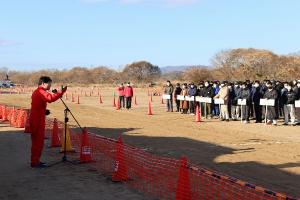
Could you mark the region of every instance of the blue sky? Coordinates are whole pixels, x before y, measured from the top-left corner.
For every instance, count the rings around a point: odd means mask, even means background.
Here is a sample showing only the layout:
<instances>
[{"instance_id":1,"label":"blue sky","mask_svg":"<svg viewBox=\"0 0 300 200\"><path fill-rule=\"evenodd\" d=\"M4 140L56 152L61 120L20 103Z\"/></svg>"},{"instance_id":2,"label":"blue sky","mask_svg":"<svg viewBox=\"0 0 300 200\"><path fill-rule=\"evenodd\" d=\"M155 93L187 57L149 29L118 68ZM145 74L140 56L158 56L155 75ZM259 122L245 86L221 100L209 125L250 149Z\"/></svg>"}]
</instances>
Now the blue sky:
<instances>
[{"instance_id":1,"label":"blue sky","mask_svg":"<svg viewBox=\"0 0 300 200\"><path fill-rule=\"evenodd\" d=\"M269 49L279 54L286 54L300 51L300 1L296 0L42 0L1 0L0 9L0 66L18 70L35 70L47 68L69 68L73 66L83 66L87 67L103 65L117 68L137 60L147 60L154 64L161 66L180 65L210 64L210 59L220 50L231 48L248 48L248 47Z\"/></svg>"}]
</instances>

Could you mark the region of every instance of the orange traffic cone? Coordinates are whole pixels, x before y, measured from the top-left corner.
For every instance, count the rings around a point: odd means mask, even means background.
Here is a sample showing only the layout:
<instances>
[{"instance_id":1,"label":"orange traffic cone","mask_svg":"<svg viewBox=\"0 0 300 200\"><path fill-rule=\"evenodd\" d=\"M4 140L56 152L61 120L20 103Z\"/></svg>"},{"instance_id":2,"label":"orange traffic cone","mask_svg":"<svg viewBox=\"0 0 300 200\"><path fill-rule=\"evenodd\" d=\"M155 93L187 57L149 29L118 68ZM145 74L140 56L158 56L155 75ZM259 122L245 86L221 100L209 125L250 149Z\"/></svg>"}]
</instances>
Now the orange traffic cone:
<instances>
[{"instance_id":1,"label":"orange traffic cone","mask_svg":"<svg viewBox=\"0 0 300 200\"><path fill-rule=\"evenodd\" d=\"M116 107L116 101L114 96L113 101L113 107Z\"/></svg>"},{"instance_id":2,"label":"orange traffic cone","mask_svg":"<svg viewBox=\"0 0 300 200\"><path fill-rule=\"evenodd\" d=\"M25 115L25 120L24 118L25 124L25 128L24 133L31 133L30 127L29 116L28 110Z\"/></svg>"},{"instance_id":3,"label":"orange traffic cone","mask_svg":"<svg viewBox=\"0 0 300 200\"><path fill-rule=\"evenodd\" d=\"M153 115L152 110L151 101L149 101L148 108L148 113L146 114L150 115Z\"/></svg>"},{"instance_id":4,"label":"orange traffic cone","mask_svg":"<svg viewBox=\"0 0 300 200\"><path fill-rule=\"evenodd\" d=\"M53 125L53 127L51 137L51 143L50 147L60 147L61 145L61 144L58 132L59 132L58 123L56 118L54 118Z\"/></svg>"},{"instance_id":5,"label":"orange traffic cone","mask_svg":"<svg viewBox=\"0 0 300 200\"><path fill-rule=\"evenodd\" d=\"M16 127L19 128L24 128L25 122L24 124L24 119L25 111L24 110L20 110L19 113L18 118L16 123Z\"/></svg>"},{"instance_id":6,"label":"orange traffic cone","mask_svg":"<svg viewBox=\"0 0 300 200\"><path fill-rule=\"evenodd\" d=\"M61 144L61 151L59 152L63 153L65 151L65 147L66 146L66 152L73 152L75 151L72 146L71 141L70 132L69 125L67 125L66 134L66 141L65 141L65 133L63 133L63 136L61 142L62 146ZM66 145L65 144L65 142L66 142Z\"/></svg>"},{"instance_id":7,"label":"orange traffic cone","mask_svg":"<svg viewBox=\"0 0 300 200\"><path fill-rule=\"evenodd\" d=\"M81 148L80 159L80 163L87 163L92 161L92 149L90 145L88 132L86 128L84 128L82 135Z\"/></svg>"},{"instance_id":8,"label":"orange traffic cone","mask_svg":"<svg viewBox=\"0 0 300 200\"><path fill-rule=\"evenodd\" d=\"M75 102L74 95L72 92L72 102Z\"/></svg>"},{"instance_id":9,"label":"orange traffic cone","mask_svg":"<svg viewBox=\"0 0 300 200\"><path fill-rule=\"evenodd\" d=\"M135 102L134 100L135 105L139 105L137 103L137 99L135 95Z\"/></svg>"},{"instance_id":10,"label":"orange traffic cone","mask_svg":"<svg viewBox=\"0 0 300 200\"><path fill-rule=\"evenodd\" d=\"M7 121L8 120L7 116L8 118L7 114L7 110L6 106L3 106L2 109L2 119L3 121Z\"/></svg>"},{"instance_id":11,"label":"orange traffic cone","mask_svg":"<svg viewBox=\"0 0 300 200\"><path fill-rule=\"evenodd\" d=\"M11 111L11 115L9 121L11 126L14 126L15 116L16 115L15 111L15 107L13 107Z\"/></svg>"},{"instance_id":12,"label":"orange traffic cone","mask_svg":"<svg viewBox=\"0 0 300 200\"><path fill-rule=\"evenodd\" d=\"M101 94L99 98L99 103L102 104L103 103Z\"/></svg>"},{"instance_id":13,"label":"orange traffic cone","mask_svg":"<svg viewBox=\"0 0 300 200\"><path fill-rule=\"evenodd\" d=\"M116 110L120 110L120 99L118 99L117 102L117 106Z\"/></svg>"},{"instance_id":14,"label":"orange traffic cone","mask_svg":"<svg viewBox=\"0 0 300 200\"><path fill-rule=\"evenodd\" d=\"M181 160L181 165L179 170L179 174L178 178L176 196L176 200L191 200L192 198L190 184L189 170L188 168L187 159L186 157L182 157Z\"/></svg>"},{"instance_id":15,"label":"orange traffic cone","mask_svg":"<svg viewBox=\"0 0 300 200\"><path fill-rule=\"evenodd\" d=\"M115 169L114 173L112 177L112 181L117 182L127 181L128 179L128 175L126 162L125 158L124 149L122 138L123 137L119 136L116 146L116 150L115 165Z\"/></svg>"},{"instance_id":16,"label":"orange traffic cone","mask_svg":"<svg viewBox=\"0 0 300 200\"><path fill-rule=\"evenodd\" d=\"M77 99L77 104L80 104L80 96L78 94Z\"/></svg>"},{"instance_id":17,"label":"orange traffic cone","mask_svg":"<svg viewBox=\"0 0 300 200\"><path fill-rule=\"evenodd\" d=\"M196 115L195 122L200 122L201 120L199 108L199 106L197 106L196 109Z\"/></svg>"}]
</instances>

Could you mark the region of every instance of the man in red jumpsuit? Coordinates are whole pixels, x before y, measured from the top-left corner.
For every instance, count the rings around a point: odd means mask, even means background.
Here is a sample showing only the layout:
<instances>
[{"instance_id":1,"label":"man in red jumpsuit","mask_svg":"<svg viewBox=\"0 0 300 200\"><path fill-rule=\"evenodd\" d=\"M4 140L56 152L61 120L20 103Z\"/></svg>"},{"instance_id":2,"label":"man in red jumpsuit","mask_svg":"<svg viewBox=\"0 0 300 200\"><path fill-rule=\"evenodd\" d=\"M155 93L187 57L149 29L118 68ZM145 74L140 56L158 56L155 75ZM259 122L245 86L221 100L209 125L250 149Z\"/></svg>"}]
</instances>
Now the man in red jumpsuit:
<instances>
[{"instance_id":1,"label":"man in red jumpsuit","mask_svg":"<svg viewBox=\"0 0 300 200\"><path fill-rule=\"evenodd\" d=\"M42 76L39 80L38 88L33 92L32 96L31 111L29 120L30 124L31 136L32 143L31 152L31 167L36 168L43 168L48 166L44 163L40 162L40 159L44 145L45 129L45 118L46 114L50 114L48 110L46 110L47 104L55 101L59 99L66 92L67 88L66 87L54 94L52 94L48 91L50 90L52 81L50 77Z\"/></svg>"}]
</instances>

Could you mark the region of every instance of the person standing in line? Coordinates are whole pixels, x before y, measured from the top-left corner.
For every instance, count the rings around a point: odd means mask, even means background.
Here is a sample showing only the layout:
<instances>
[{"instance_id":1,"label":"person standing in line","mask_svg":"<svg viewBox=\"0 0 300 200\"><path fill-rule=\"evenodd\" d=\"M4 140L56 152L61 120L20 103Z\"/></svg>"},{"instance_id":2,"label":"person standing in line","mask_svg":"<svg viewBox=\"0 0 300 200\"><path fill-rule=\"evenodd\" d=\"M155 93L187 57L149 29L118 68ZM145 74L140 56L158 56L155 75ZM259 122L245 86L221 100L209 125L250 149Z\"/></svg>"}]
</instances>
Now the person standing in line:
<instances>
[{"instance_id":1,"label":"person standing in line","mask_svg":"<svg viewBox=\"0 0 300 200\"><path fill-rule=\"evenodd\" d=\"M225 81L223 81L220 86L221 87L219 93L213 98L215 99L219 98L224 100L224 104L222 105L221 106L221 120L223 121L227 120L225 121L229 122L229 115L228 108L229 94L229 90Z\"/></svg>"},{"instance_id":2,"label":"person standing in line","mask_svg":"<svg viewBox=\"0 0 300 200\"><path fill-rule=\"evenodd\" d=\"M277 91L273 88L271 81L267 82L266 87L268 88L266 92L265 93L263 98L268 99L268 100L271 99L275 101L278 99L278 95ZM276 116L275 104L274 106L268 106L268 109L266 110L267 114L267 124L270 125L273 123L276 127L277 123Z\"/></svg>"},{"instance_id":3,"label":"person standing in line","mask_svg":"<svg viewBox=\"0 0 300 200\"><path fill-rule=\"evenodd\" d=\"M128 82L127 85L124 90L126 101L126 108L127 110L131 109L131 106L133 94L133 89L131 85L130 86L130 82Z\"/></svg>"},{"instance_id":4,"label":"person standing in line","mask_svg":"<svg viewBox=\"0 0 300 200\"><path fill-rule=\"evenodd\" d=\"M204 86L205 86L203 90L203 97L211 98L212 99L214 95L214 90L210 84L209 81L205 81ZM206 103L206 108L205 106L206 112L208 119L211 119L212 117L212 103Z\"/></svg>"},{"instance_id":5,"label":"person standing in line","mask_svg":"<svg viewBox=\"0 0 300 200\"><path fill-rule=\"evenodd\" d=\"M188 91L188 96L196 98L194 97L197 96L197 89L194 84L195 83L191 83L189 88ZM189 103L190 113L191 115L195 115L195 98L194 101L190 101Z\"/></svg>"},{"instance_id":6,"label":"person standing in line","mask_svg":"<svg viewBox=\"0 0 300 200\"><path fill-rule=\"evenodd\" d=\"M189 105L188 101L184 100L181 100L181 105L182 113L180 114L187 114L188 108L189 110ZM182 87L181 96L185 96L184 97L188 95L188 90L187 85L185 82Z\"/></svg>"},{"instance_id":7,"label":"person standing in line","mask_svg":"<svg viewBox=\"0 0 300 200\"><path fill-rule=\"evenodd\" d=\"M250 103L251 96L250 91L248 87L248 84L245 82L244 82L241 87L241 91L240 94L239 99L246 100L246 105L241 106L241 111L242 115L241 117L245 124L250 123L250 107L251 101Z\"/></svg>"},{"instance_id":8,"label":"person standing in line","mask_svg":"<svg viewBox=\"0 0 300 200\"><path fill-rule=\"evenodd\" d=\"M123 108L121 107L125 108L125 88L123 83L121 83L117 89L119 97L120 107Z\"/></svg>"},{"instance_id":9,"label":"person standing in line","mask_svg":"<svg viewBox=\"0 0 300 200\"><path fill-rule=\"evenodd\" d=\"M260 100L263 96L264 95L263 92L261 85L260 87L260 83L257 79L254 83L254 86L252 92L252 101L254 106L255 120L256 120L255 123L261 123L262 121L262 108L260 104Z\"/></svg>"},{"instance_id":10,"label":"person standing in line","mask_svg":"<svg viewBox=\"0 0 300 200\"><path fill-rule=\"evenodd\" d=\"M176 104L176 112L180 112L180 100L177 99L177 96L180 95L182 90L180 86L180 83L177 83L175 89L174 93L174 97Z\"/></svg>"},{"instance_id":11,"label":"person standing in line","mask_svg":"<svg viewBox=\"0 0 300 200\"><path fill-rule=\"evenodd\" d=\"M213 115L217 117L219 117L220 114L219 105L213 103ZM214 95L215 97L219 92L220 88L219 85L220 85L218 81L216 81L213 83Z\"/></svg>"},{"instance_id":12,"label":"person standing in line","mask_svg":"<svg viewBox=\"0 0 300 200\"><path fill-rule=\"evenodd\" d=\"M174 88L170 81L168 79L167 84L164 90L164 94L169 95L170 97L170 99L167 99L167 112L173 112L173 92Z\"/></svg>"},{"instance_id":13,"label":"person standing in line","mask_svg":"<svg viewBox=\"0 0 300 200\"><path fill-rule=\"evenodd\" d=\"M286 87L286 91L283 92L281 102L283 103L284 113L284 117L285 121L283 125L288 125L289 123L289 116L291 120L291 125L295 126L296 125L295 120L295 101L297 97L297 95L292 89L292 83L288 83Z\"/></svg>"},{"instance_id":14,"label":"person standing in line","mask_svg":"<svg viewBox=\"0 0 300 200\"><path fill-rule=\"evenodd\" d=\"M235 82L233 87L230 92L231 108L231 117L233 121L237 121L239 119L240 111L240 106L238 104L238 97L240 96L240 92L241 90L238 82Z\"/></svg>"},{"instance_id":15,"label":"person standing in line","mask_svg":"<svg viewBox=\"0 0 300 200\"><path fill-rule=\"evenodd\" d=\"M204 83L203 81L200 81L199 84L197 91L197 96L204 97L204 92L205 88ZM199 105L200 111L201 118L202 117L206 116L205 115L205 111L204 113L205 107L204 103L200 102L195 103L198 105Z\"/></svg>"}]
</instances>

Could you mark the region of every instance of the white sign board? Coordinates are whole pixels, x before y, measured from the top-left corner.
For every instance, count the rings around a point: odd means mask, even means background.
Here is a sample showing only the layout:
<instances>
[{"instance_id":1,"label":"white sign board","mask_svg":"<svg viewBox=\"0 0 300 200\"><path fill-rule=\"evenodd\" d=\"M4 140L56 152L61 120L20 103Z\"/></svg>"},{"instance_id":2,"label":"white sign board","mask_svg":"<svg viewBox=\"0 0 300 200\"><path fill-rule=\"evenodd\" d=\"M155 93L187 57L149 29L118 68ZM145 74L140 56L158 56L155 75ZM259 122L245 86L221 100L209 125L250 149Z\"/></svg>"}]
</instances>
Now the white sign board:
<instances>
[{"instance_id":1,"label":"white sign board","mask_svg":"<svg viewBox=\"0 0 300 200\"><path fill-rule=\"evenodd\" d=\"M181 95L177 95L177 100L185 100L185 96Z\"/></svg>"},{"instance_id":2,"label":"white sign board","mask_svg":"<svg viewBox=\"0 0 300 200\"><path fill-rule=\"evenodd\" d=\"M225 104L224 99L218 98L219 99L214 99L214 103L217 104L222 104L220 105Z\"/></svg>"},{"instance_id":3,"label":"white sign board","mask_svg":"<svg viewBox=\"0 0 300 200\"><path fill-rule=\"evenodd\" d=\"M171 95L163 94L162 98L167 100L171 99Z\"/></svg>"},{"instance_id":4,"label":"white sign board","mask_svg":"<svg viewBox=\"0 0 300 200\"><path fill-rule=\"evenodd\" d=\"M187 96L185 97L186 101L195 101L195 97L193 96Z\"/></svg>"},{"instance_id":5,"label":"white sign board","mask_svg":"<svg viewBox=\"0 0 300 200\"><path fill-rule=\"evenodd\" d=\"M275 106L275 100L273 99L260 99L260 105L265 106Z\"/></svg>"},{"instance_id":6,"label":"white sign board","mask_svg":"<svg viewBox=\"0 0 300 200\"><path fill-rule=\"evenodd\" d=\"M238 105L246 105L247 101L246 99L238 99Z\"/></svg>"},{"instance_id":7,"label":"white sign board","mask_svg":"<svg viewBox=\"0 0 300 200\"><path fill-rule=\"evenodd\" d=\"M300 100L296 100L298 101L295 101L295 107L299 108L300 106Z\"/></svg>"},{"instance_id":8,"label":"white sign board","mask_svg":"<svg viewBox=\"0 0 300 200\"><path fill-rule=\"evenodd\" d=\"M202 97L196 96L196 100L197 102L206 103L212 103L212 99L208 97Z\"/></svg>"}]
</instances>

